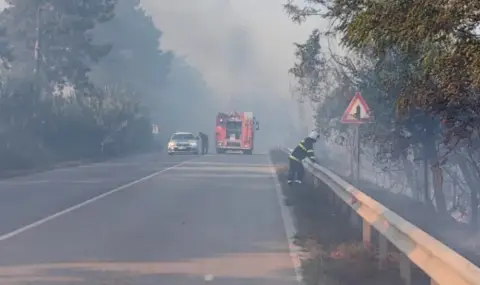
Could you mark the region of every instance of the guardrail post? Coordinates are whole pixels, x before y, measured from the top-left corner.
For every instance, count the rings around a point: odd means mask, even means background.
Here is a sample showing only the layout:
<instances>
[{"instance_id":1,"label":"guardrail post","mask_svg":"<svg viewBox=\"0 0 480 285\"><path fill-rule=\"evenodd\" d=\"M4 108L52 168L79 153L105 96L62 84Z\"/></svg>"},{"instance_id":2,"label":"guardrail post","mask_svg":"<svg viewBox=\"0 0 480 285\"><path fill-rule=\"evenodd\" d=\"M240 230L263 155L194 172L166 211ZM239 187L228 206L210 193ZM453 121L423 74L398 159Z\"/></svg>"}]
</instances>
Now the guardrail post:
<instances>
[{"instance_id":1,"label":"guardrail post","mask_svg":"<svg viewBox=\"0 0 480 285\"><path fill-rule=\"evenodd\" d=\"M311 185L315 186L314 187L314 189L316 189L318 184L319 184L317 179L312 173L311 178Z\"/></svg>"},{"instance_id":2,"label":"guardrail post","mask_svg":"<svg viewBox=\"0 0 480 285\"><path fill-rule=\"evenodd\" d=\"M401 277L404 281L406 285L411 285L411 263L409 259L405 254L401 253L400 256L400 273Z\"/></svg>"},{"instance_id":3,"label":"guardrail post","mask_svg":"<svg viewBox=\"0 0 480 285\"><path fill-rule=\"evenodd\" d=\"M337 205L339 202L340 198L335 194L334 193L332 200L332 204L333 206L337 206Z\"/></svg>"},{"instance_id":4,"label":"guardrail post","mask_svg":"<svg viewBox=\"0 0 480 285\"><path fill-rule=\"evenodd\" d=\"M371 231L372 227L371 226L367 221L363 219L362 232L363 240L364 244L368 247L370 247L371 243Z\"/></svg>"},{"instance_id":5,"label":"guardrail post","mask_svg":"<svg viewBox=\"0 0 480 285\"><path fill-rule=\"evenodd\" d=\"M335 201L335 194L331 191L329 191L328 196L330 205L334 205Z\"/></svg>"},{"instance_id":6,"label":"guardrail post","mask_svg":"<svg viewBox=\"0 0 480 285\"><path fill-rule=\"evenodd\" d=\"M387 238L380 233L379 234L379 268L382 269L384 268L388 255L388 242Z\"/></svg>"},{"instance_id":7,"label":"guardrail post","mask_svg":"<svg viewBox=\"0 0 480 285\"><path fill-rule=\"evenodd\" d=\"M358 225L359 218L356 212L354 211L356 210L351 209L350 214L350 221L352 225L352 226L357 227Z\"/></svg>"}]
</instances>

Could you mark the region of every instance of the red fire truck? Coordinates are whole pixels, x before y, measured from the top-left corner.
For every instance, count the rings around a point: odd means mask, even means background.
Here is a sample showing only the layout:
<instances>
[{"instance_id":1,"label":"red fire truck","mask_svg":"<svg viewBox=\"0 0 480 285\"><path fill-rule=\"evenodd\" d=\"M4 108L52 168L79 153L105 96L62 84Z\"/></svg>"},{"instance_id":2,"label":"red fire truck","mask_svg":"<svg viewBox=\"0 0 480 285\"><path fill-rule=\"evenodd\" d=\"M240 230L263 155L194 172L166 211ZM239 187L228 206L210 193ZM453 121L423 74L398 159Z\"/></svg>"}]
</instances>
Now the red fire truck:
<instances>
[{"instance_id":1,"label":"red fire truck","mask_svg":"<svg viewBox=\"0 0 480 285\"><path fill-rule=\"evenodd\" d=\"M245 154L253 154L254 142L255 131L259 130L259 124L253 115L253 112L234 112L227 114L228 113L218 112L216 119L216 153L224 153L227 151L241 151Z\"/></svg>"}]
</instances>

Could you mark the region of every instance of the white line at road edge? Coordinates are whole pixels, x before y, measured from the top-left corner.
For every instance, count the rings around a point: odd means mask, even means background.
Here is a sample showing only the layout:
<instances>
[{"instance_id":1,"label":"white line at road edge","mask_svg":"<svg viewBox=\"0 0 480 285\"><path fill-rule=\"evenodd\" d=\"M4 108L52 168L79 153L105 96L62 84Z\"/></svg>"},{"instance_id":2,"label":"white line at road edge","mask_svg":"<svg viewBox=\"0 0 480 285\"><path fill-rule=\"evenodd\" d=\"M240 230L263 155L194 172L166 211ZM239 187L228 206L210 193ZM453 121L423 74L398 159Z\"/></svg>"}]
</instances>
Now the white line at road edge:
<instances>
[{"instance_id":1,"label":"white line at road edge","mask_svg":"<svg viewBox=\"0 0 480 285\"><path fill-rule=\"evenodd\" d=\"M275 166L271 160L270 156L268 156L269 162L271 165L271 175L276 188L276 192L283 222L288 244L290 256L293 262L293 266L295 271L297 281L302 284L303 282L301 267L301 262L300 255L302 251L301 248L295 245L293 237L294 237L296 233L290 209L285 206L283 200L283 196L281 187L275 168Z\"/></svg>"},{"instance_id":2,"label":"white line at road edge","mask_svg":"<svg viewBox=\"0 0 480 285\"><path fill-rule=\"evenodd\" d=\"M0 242L16 236L26 231L37 227L54 219L58 217L76 210L82 207L92 203L96 201L126 189L129 187L152 178L162 173L187 163L196 158L191 159L187 160L170 167L161 170L141 178L118 187L114 189L89 199L83 202L49 216L35 222L26 226L20 228L4 235L0 236Z\"/></svg>"}]
</instances>

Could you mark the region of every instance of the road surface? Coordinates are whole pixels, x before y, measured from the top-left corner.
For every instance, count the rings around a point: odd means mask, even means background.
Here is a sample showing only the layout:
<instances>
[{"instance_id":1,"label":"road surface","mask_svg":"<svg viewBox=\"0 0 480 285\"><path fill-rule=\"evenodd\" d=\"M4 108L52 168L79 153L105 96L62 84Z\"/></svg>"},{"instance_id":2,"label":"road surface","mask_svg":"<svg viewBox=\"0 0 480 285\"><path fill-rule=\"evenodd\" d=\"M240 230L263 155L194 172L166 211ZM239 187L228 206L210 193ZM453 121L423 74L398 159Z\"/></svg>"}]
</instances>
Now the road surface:
<instances>
[{"instance_id":1,"label":"road surface","mask_svg":"<svg viewBox=\"0 0 480 285\"><path fill-rule=\"evenodd\" d=\"M230 285L297 285L285 230L285 213L279 203L268 155L251 155L167 156L161 153L151 156L143 156L73 168L60 169L24 177L0 181L0 284L35 284L142 285L146 284L185 285L213 284Z\"/></svg>"}]
</instances>

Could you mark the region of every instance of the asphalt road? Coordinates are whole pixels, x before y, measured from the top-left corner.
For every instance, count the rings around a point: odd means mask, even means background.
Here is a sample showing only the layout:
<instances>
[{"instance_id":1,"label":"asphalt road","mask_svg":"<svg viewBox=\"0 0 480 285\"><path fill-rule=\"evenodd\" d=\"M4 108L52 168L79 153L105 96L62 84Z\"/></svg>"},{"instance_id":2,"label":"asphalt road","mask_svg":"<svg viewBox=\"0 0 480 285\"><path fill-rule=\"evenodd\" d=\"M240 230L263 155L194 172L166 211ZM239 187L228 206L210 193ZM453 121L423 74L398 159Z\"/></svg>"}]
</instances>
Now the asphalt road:
<instances>
[{"instance_id":1,"label":"asphalt road","mask_svg":"<svg viewBox=\"0 0 480 285\"><path fill-rule=\"evenodd\" d=\"M267 155L244 156L240 155L171 156L156 154L73 168L60 169L24 177L0 181L0 284L38 284L141 285L145 284L186 285L212 284L231 285L288 285L297 284L285 231L285 213L279 202L270 163Z\"/></svg>"}]
</instances>

